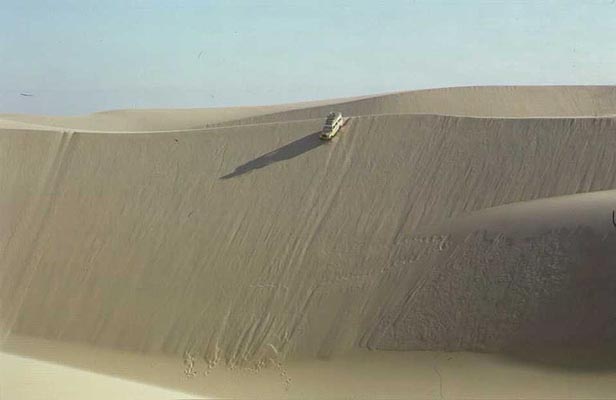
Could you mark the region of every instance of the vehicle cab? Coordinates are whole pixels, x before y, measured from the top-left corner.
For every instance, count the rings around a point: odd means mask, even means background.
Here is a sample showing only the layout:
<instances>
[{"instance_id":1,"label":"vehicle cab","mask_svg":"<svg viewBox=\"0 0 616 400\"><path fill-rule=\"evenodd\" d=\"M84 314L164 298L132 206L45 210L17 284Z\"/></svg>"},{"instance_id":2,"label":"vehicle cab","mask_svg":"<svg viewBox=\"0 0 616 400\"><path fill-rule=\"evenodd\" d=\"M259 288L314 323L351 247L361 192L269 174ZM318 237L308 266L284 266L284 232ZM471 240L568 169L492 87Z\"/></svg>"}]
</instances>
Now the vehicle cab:
<instances>
[{"instance_id":1,"label":"vehicle cab","mask_svg":"<svg viewBox=\"0 0 616 400\"><path fill-rule=\"evenodd\" d=\"M330 112L327 117L321 132L320 138L323 140L331 140L337 133L342 126L344 121L342 114L339 112Z\"/></svg>"}]
</instances>

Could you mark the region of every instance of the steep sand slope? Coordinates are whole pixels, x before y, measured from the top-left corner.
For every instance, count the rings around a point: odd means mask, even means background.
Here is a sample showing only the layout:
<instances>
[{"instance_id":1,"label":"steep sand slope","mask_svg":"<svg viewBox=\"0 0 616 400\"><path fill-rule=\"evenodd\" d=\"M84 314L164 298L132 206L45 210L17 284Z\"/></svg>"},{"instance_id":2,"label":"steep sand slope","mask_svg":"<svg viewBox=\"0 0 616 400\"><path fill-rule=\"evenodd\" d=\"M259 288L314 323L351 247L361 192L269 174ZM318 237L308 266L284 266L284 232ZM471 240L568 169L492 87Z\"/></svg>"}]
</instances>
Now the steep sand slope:
<instances>
[{"instance_id":1,"label":"steep sand slope","mask_svg":"<svg viewBox=\"0 0 616 400\"><path fill-rule=\"evenodd\" d=\"M322 119L304 119L330 109L307 109L305 115L279 113L269 122L182 131L114 134L25 128L0 130L0 187L6 188L0 197L0 319L3 337L32 336L64 343L87 343L102 348L184 357L185 365L177 364L179 373L194 359L209 365L238 365L255 371L264 367L342 357L364 348L395 350L477 350L498 352L521 358L546 348L591 350L612 356L616 339L614 258L616 237L611 215L616 202L616 119L608 117L546 118L486 118L383 113L382 102L404 103L400 96L359 101L345 112L355 115L332 143L318 140ZM511 113L522 112L521 99L551 99L570 92L557 108L546 104L542 111L612 115L612 88L509 88ZM494 104L506 89L495 89Z\"/></svg>"},{"instance_id":2,"label":"steep sand slope","mask_svg":"<svg viewBox=\"0 0 616 400\"><path fill-rule=\"evenodd\" d=\"M335 143L323 143L316 138L320 120L239 127L182 134L106 135L7 131L2 135L3 187L13 188L2 203L3 214L14 216L3 225L2 318L14 332L64 340L75 340L135 350L205 354L235 362L278 356L325 356L354 347L383 319L384 305L391 298L404 297L413 282L394 291L387 282L399 281L400 269L416 271L394 260L400 252L431 253L439 243L409 240L417 230L456 216L496 205L560 195L616 188L614 169L616 142L614 119L507 120L401 115L353 118ZM452 346L427 340L415 349L447 349Z\"/></svg>"}]
</instances>

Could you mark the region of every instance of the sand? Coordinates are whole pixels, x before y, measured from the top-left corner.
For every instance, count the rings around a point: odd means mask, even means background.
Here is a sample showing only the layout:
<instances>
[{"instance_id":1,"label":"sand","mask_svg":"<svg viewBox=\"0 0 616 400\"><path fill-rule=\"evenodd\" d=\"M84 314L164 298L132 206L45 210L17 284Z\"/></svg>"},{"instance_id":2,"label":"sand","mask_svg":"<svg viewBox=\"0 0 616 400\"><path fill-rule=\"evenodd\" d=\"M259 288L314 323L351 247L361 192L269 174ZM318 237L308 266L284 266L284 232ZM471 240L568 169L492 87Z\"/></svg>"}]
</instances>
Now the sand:
<instances>
[{"instance_id":1,"label":"sand","mask_svg":"<svg viewBox=\"0 0 616 400\"><path fill-rule=\"evenodd\" d=\"M373 398L379 395L402 398L604 398L616 393L615 240L612 212L616 207L616 87L476 87L427 90L302 104L230 109L116 111L81 117L0 116L1 211L0 242L0 317L5 365L20 364L25 356L96 373L204 397L254 397L256 387L263 396L284 398L305 396ZM352 117L336 139L329 143L317 139L323 116L332 108ZM89 360L87 354L108 360L103 367ZM154 358L163 366L154 370L146 368ZM131 369L118 367L127 356Z\"/></svg>"}]
</instances>

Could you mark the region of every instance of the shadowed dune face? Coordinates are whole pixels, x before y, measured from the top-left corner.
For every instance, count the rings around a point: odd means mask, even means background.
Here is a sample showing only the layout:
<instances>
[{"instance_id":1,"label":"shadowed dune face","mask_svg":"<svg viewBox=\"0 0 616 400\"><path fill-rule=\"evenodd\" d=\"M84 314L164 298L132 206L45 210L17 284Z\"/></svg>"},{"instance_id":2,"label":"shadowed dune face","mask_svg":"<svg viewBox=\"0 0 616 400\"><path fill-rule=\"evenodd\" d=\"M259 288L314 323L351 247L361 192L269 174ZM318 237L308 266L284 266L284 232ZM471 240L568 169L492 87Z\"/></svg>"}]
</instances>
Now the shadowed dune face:
<instances>
[{"instance_id":1,"label":"shadowed dune face","mask_svg":"<svg viewBox=\"0 0 616 400\"><path fill-rule=\"evenodd\" d=\"M496 352L528 353L530 349L545 351L560 349L595 350L599 348L611 349L616 343L616 272L614 268L616 232L606 236L597 233L595 229L582 227L573 230L561 229L533 237L521 239L483 233L471 234L462 241L451 239L446 242L447 249L424 265L421 257L409 255L418 268L425 268L420 278L404 278L399 280L413 286L392 311L384 314L383 321L391 321L388 327L383 326L375 328L376 333L367 344L372 348L391 349L427 349L470 350Z\"/></svg>"},{"instance_id":2,"label":"shadowed dune face","mask_svg":"<svg viewBox=\"0 0 616 400\"><path fill-rule=\"evenodd\" d=\"M616 204L616 191L605 191L518 203L480 211L461 218L449 221L432 230L432 234L409 239L416 245L401 245L393 265L404 265L397 277L381 285L391 291L391 284L406 287L399 297L391 300L392 308L382 314L382 320L365 340L367 347L389 349L445 348L456 350L460 349L503 353L519 359L572 368L615 369L616 316L616 230L611 215Z\"/></svg>"},{"instance_id":3,"label":"shadowed dune face","mask_svg":"<svg viewBox=\"0 0 616 400\"><path fill-rule=\"evenodd\" d=\"M280 113L278 122L181 132L121 134L3 129L0 138L0 185L11 189L2 193L0 212L10 216L1 222L0 316L3 332L147 353L163 353L251 367L265 360L331 358L360 347L394 350L461 350L510 352L547 347L584 347L591 341L609 349L614 340L614 234L597 221L610 221L612 196L596 204L579 196L560 205L554 217L544 222L551 205L520 211L506 210L469 224L464 215L493 207L545 198L616 189L616 121L611 118L498 119L424 115L373 115L352 117L334 142L319 141L320 119L281 120L300 116L298 110L291 116ZM537 98L562 99L549 109L581 112L602 98L600 112L607 112L613 89L520 89L520 94L508 87L510 100L495 103L492 111L534 90ZM379 102L404 100L384 97L341 105L357 113L384 110ZM443 92L455 99L462 88ZM550 228L535 232L536 220ZM311 108L304 117L322 112Z\"/></svg>"}]
</instances>

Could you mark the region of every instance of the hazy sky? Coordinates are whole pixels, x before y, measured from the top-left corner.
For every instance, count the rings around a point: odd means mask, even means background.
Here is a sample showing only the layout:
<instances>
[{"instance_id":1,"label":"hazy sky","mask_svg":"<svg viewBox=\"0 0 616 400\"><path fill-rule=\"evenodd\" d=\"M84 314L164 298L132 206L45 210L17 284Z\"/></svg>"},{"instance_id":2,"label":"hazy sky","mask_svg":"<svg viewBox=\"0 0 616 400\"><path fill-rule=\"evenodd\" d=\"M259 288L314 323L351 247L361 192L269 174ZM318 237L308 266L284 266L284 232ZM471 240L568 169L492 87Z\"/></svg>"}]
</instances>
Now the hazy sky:
<instances>
[{"instance_id":1,"label":"hazy sky","mask_svg":"<svg viewBox=\"0 0 616 400\"><path fill-rule=\"evenodd\" d=\"M444 86L506 84L616 84L616 1L571 1L389 0L381 1L291 0L141 1L133 0L0 0L0 113L19 112L68 115L120 108L198 107L267 104Z\"/></svg>"}]
</instances>

